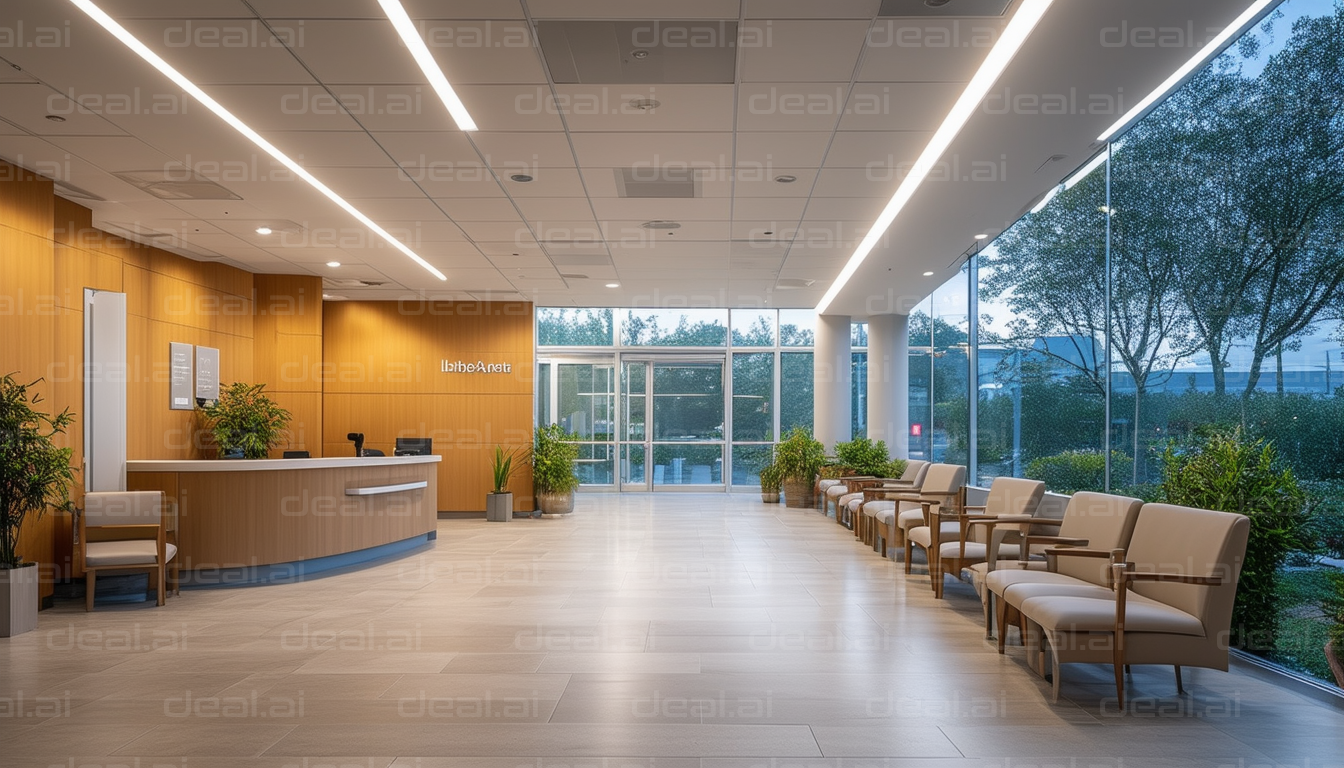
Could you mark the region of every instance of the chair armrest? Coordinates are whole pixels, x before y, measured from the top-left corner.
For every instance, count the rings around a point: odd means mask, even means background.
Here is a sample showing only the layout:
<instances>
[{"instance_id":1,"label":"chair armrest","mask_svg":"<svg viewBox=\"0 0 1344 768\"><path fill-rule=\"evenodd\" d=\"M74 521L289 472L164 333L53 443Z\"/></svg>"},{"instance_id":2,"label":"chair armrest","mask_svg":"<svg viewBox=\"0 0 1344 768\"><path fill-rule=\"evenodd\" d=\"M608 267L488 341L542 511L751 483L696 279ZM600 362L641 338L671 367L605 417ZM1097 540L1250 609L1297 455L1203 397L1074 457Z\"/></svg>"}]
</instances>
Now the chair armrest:
<instances>
[{"instance_id":1,"label":"chair armrest","mask_svg":"<svg viewBox=\"0 0 1344 768\"><path fill-rule=\"evenodd\" d=\"M1030 535L1025 538L1024 544L1029 547L1033 544L1043 544L1048 543L1053 544L1066 545L1070 547L1086 547L1091 541L1087 539L1056 536L1046 536Z\"/></svg>"},{"instance_id":2,"label":"chair armrest","mask_svg":"<svg viewBox=\"0 0 1344 768\"><path fill-rule=\"evenodd\" d=\"M1032 525L1036 525L1049 526L1059 528L1064 522L1062 519L1050 518L1030 517L1029 520Z\"/></svg>"},{"instance_id":3,"label":"chair armrest","mask_svg":"<svg viewBox=\"0 0 1344 768\"><path fill-rule=\"evenodd\" d=\"M1124 563L1124 550L1118 549L1108 551L1092 549L1056 546L1043 550L1047 560L1047 569L1052 572L1056 571L1058 557L1062 556L1071 557L1080 557L1098 559L1109 559L1113 565ZM1108 582L1111 582L1110 571L1108 571Z\"/></svg>"},{"instance_id":4,"label":"chair armrest","mask_svg":"<svg viewBox=\"0 0 1344 768\"><path fill-rule=\"evenodd\" d=\"M1112 570L1123 571L1122 575L1116 577L1127 582L1140 581L1179 583L1194 585L1217 586L1224 584L1226 580L1221 576L1197 576L1175 573L1159 573L1139 572L1123 570L1127 564L1115 564Z\"/></svg>"},{"instance_id":5,"label":"chair armrest","mask_svg":"<svg viewBox=\"0 0 1344 768\"><path fill-rule=\"evenodd\" d=\"M964 509L970 510L972 509L983 510L987 509L987 505L965 505Z\"/></svg>"}]
</instances>

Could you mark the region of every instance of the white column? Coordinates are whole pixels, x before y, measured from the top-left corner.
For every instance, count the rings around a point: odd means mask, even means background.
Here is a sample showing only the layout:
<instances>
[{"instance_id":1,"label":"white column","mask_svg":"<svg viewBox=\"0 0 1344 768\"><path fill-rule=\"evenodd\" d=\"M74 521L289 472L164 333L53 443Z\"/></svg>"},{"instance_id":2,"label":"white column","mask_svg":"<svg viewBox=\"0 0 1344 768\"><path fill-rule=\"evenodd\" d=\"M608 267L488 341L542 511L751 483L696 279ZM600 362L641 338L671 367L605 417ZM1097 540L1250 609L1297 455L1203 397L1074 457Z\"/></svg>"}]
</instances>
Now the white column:
<instances>
[{"instance_id":1,"label":"white column","mask_svg":"<svg viewBox=\"0 0 1344 768\"><path fill-rule=\"evenodd\" d=\"M850 316L818 315L814 361L814 436L825 445L828 452L833 450L835 443L850 440L852 435L851 392L852 376L851 321Z\"/></svg>"},{"instance_id":2,"label":"white column","mask_svg":"<svg viewBox=\"0 0 1344 768\"><path fill-rule=\"evenodd\" d=\"M909 458L909 368L908 315L889 314L870 316L868 320L867 412L869 437L875 440L884 440L893 458Z\"/></svg>"}]
</instances>

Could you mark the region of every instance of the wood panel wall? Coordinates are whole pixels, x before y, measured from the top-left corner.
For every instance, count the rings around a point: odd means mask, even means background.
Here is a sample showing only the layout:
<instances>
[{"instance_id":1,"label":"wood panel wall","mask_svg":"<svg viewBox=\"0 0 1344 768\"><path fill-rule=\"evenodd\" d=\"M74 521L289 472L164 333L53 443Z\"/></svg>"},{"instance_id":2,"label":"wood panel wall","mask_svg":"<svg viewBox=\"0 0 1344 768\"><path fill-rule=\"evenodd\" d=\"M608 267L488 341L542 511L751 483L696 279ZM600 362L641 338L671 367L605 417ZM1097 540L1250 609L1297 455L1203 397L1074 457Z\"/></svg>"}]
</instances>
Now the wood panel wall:
<instances>
[{"instance_id":1,"label":"wood panel wall","mask_svg":"<svg viewBox=\"0 0 1344 768\"><path fill-rule=\"evenodd\" d=\"M272 449L271 456L278 459L285 450L308 450L313 457L323 456L323 412L321 372L322 357L323 311L321 278L315 276L259 275L253 277L256 299L256 311L253 324L255 381L266 384L273 398L292 415L286 443Z\"/></svg>"},{"instance_id":2,"label":"wood panel wall","mask_svg":"<svg viewBox=\"0 0 1344 768\"><path fill-rule=\"evenodd\" d=\"M348 455L353 449L345 434L362 431L366 437L365 447L381 449L391 456L396 437L433 437L434 452L443 456L438 479L439 511L483 511L491 486L490 467L494 447L530 448L534 390L533 307L527 302L330 302L323 307L323 392L324 456ZM442 360L510 364L510 374L445 373L441 369ZM526 467L510 483L518 510L533 510L531 476Z\"/></svg>"}]
</instances>

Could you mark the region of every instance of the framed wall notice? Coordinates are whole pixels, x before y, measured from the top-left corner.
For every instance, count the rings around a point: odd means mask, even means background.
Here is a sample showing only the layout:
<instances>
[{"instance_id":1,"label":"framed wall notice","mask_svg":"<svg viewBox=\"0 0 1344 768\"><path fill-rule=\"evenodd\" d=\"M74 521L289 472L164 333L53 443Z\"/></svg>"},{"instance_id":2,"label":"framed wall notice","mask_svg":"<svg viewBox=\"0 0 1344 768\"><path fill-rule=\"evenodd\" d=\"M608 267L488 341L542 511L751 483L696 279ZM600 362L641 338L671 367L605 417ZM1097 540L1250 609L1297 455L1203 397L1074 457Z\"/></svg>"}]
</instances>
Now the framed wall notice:
<instances>
[{"instance_id":1,"label":"framed wall notice","mask_svg":"<svg viewBox=\"0 0 1344 768\"><path fill-rule=\"evenodd\" d=\"M194 391L195 387L194 376L194 346L190 344L170 342L170 410L192 410L195 406Z\"/></svg>"},{"instance_id":2,"label":"framed wall notice","mask_svg":"<svg viewBox=\"0 0 1344 768\"><path fill-rule=\"evenodd\" d=\"M199 346L195 350L195 396L197 400L215 401L219 398L219 349Z\"/></svg>"}]
</instances>

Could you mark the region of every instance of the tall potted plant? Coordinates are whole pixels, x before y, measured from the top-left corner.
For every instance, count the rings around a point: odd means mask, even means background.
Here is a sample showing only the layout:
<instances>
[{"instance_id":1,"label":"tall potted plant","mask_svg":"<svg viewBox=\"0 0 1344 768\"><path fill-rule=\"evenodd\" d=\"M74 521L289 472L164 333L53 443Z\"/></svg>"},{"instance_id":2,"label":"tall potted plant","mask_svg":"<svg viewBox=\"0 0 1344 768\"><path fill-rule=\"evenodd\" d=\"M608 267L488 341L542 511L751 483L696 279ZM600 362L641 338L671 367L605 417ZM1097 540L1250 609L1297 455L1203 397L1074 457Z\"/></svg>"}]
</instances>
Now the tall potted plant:
<instances>
[{"instance_id":1,"label":"tall potted plant","mask_svg":"<svg viewBox=\"0 0 1344 768\"><path fill-rule=\"evenodd\" d=\"M574 441L574 437L557 424L538 426L535 431L532 457L534 486L537 506L542 514L567 514L573 511L574 493L580 483L575 471L575 464L579 456L579 447Z\"/></svg>"},{"instance_id":2,"label":"tall potted plant","mask_svg":"<svg viewBox=\"0 0 1344 768\"><path fill-rule=\"evenodd\" d=\"M496 444L492 461L492 469L493 491L487 495L486 519L490 522L507 522L513 519L513 494L507 488L509 481L521 467L524 458L522 449L506 449Z\"/></svg>"},{"instance_id":3,"label":"tall potted plant","mask_svg":"<svg viewBox=\"0 0 1344 768\"><path fill-rule=\"evenodd\" d=\"M220 458L264 459L268 456L270 448L281 443L292 415L272 400L264 391L264 384L249 384L236 381L221 392L219 399L200 408L206 428L211 432Z\"/></svg>"},{"instance_id":4,"label":"tall potted plant","mask_svg":"<svg viewBox=\"0 0 1344 768\"><path fill-rule=\"evenodd\" d=\"M70 465L71 449L56 447L54 437L64 433L74 418L68 408L53 416L32 407L42 401L38 393L28 394L36 383L21 385L9 374L0 379L0 637L10 637L36 628L39 603L39 569L34 562L24 562L18 548L18 536L27 516L31 513L37 520L49 508L67 511L72 509L69 490L75 479L75 470Z\"/></svg>"},{"instance_id":5,"label":"tall potted plant","mask_svg":"<svg viewBox=\"0 0 1344 768\"><path fill-rule=\"evenodd\" d=\"M786 505L791 508L807 508L815 505L815 484L825 460L825 448L820 442L813 438L810 431L803 427L795 427L775 449L775 457L773 465L779 473L782 483Z\"/></svg>"}]
</instances>

